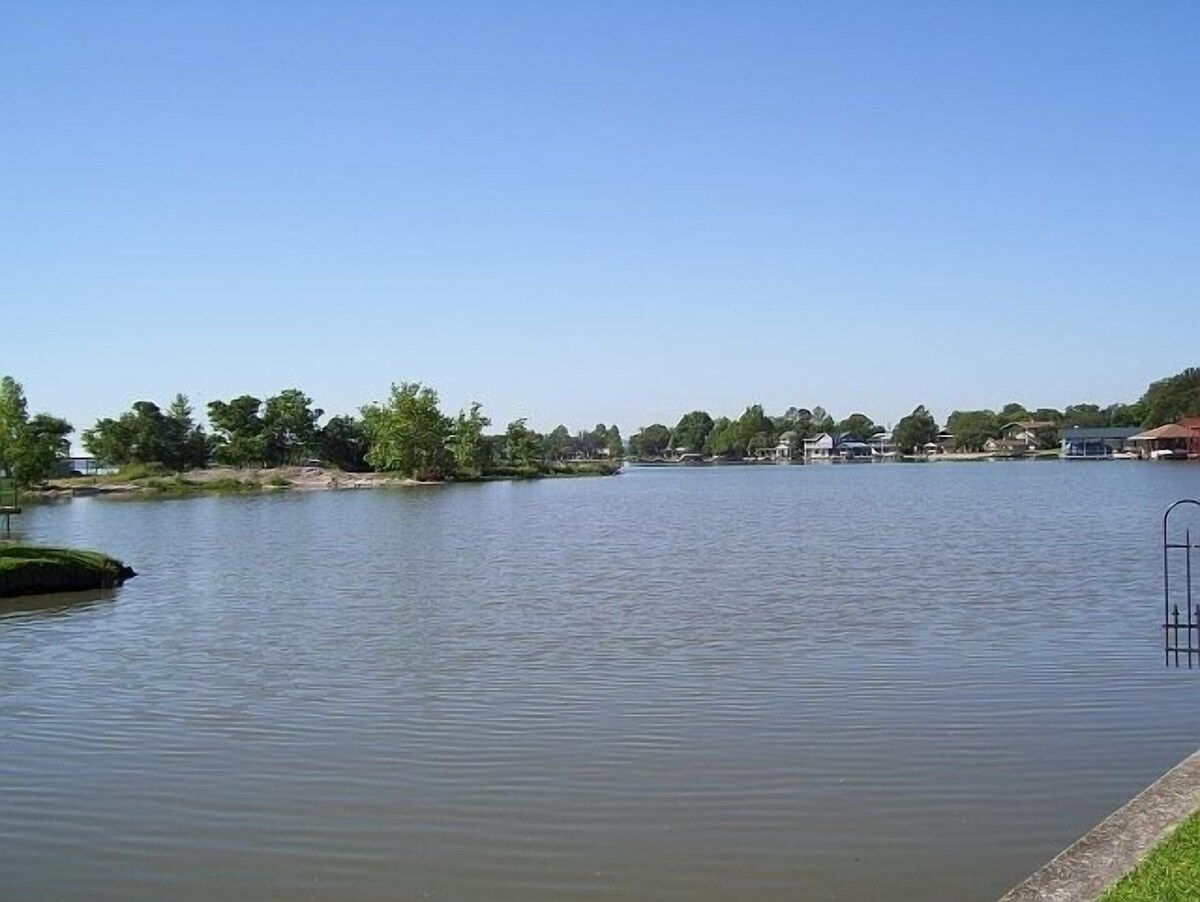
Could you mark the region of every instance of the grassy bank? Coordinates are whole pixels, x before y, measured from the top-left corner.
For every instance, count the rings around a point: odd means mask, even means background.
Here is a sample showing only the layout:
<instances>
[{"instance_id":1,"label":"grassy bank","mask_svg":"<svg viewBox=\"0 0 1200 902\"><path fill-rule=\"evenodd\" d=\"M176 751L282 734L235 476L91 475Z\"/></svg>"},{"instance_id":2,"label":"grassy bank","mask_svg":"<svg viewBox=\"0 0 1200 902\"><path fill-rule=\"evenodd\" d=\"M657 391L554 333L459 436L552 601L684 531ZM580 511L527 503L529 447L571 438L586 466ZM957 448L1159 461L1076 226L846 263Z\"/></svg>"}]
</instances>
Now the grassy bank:
<instances>
[{"instance_id":1,"label":"grassy bank","mask_svg":"<svg viewBox=\"0 0 1200 902\"><path fill-rule=\"evenodd\" d=\"M172 498L216 494L251 494L290 489L300 490L354 488L411 485L416 481L394 473L352 473L318 467L241 468L213 467L178 473L168 471L157 465L133 465L113 474L51 480L46 486L26 492L28 500L50 499L83 495ZM487 468L481 475L451 478L451 482L476 482L480 481L612 475L621 469L621 461L568 461L542 464L526 468L502 465Z\"/></svg>"},{"instance_id":2,"label":"grassy bank","mask_svg":"<svg viewBox=\"0 0 1200 902\"><path fill-rule=\"evenodd\" d=\"M1200 897L1200 812L1185 821L1165 840L1156 847L1137 867L1101 898L1101 902L1193 902Z\"/></svg>"},{"instance_id":3,"label":"grassy bank","mask_svg":"<svg viewBox=\"0 0 1200 902\"><path fill-rule=\"evenodd\" d=\"M112 587L136 575L131 569L119 561L97 552L52 548L46 548L0 543L0 598L60 592L69 592Z\"/></svg>"}]
</instances>

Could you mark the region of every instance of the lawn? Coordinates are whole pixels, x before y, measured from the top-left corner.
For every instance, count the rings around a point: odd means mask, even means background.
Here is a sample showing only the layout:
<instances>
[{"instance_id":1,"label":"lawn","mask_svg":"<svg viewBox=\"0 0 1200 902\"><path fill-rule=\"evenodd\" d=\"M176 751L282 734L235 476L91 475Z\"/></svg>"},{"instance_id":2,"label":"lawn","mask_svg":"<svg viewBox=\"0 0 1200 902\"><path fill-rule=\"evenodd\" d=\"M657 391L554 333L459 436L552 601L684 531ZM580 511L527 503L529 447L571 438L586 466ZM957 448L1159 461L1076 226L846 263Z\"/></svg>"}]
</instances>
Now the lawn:
<instances>
[{"instance_id":1,"label":"lawn","mask_svg":"<svg viewBox=\"0 0 1200 902\"><path fill-rule=\"evenodd\" d=\"M1101 902L1193 902L1200 899L1200 811L1185 821L1165 840L1152 850L1144 860L1102 897Z\"/></svg>"}]
</instances>

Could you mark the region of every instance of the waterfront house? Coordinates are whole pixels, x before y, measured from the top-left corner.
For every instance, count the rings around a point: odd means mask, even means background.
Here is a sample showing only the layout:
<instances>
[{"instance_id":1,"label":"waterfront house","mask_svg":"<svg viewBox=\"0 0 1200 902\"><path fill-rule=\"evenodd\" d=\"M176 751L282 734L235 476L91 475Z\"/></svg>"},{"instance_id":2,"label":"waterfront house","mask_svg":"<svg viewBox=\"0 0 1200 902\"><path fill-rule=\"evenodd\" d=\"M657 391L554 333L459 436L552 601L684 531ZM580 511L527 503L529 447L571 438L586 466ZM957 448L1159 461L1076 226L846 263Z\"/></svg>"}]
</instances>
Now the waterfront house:
<instances>
[{"instance_id":1,"label":"waterfront house","mask_svg":"<svg viewBox=\"0 0 1200 902\"><path fill-rule=\"evenodd\" d=\"M836 445L834 450L836 459L844 461L869 461L872 456L872 447L867 443L858 441L843 437Z\"/></svg>"},{"instance_id":2,"label":"waterfront house","mask_svg":"<svg viewBox=\"0 0 1200 902\"><path fill-rule=\"evenodd\" d=\"M806 463L825 462L832 460L834 456L835 441L832 435L826 433L822 433L818 436L804 440L804 459Z\"/></svg>"},{"instance_id":3,"label":"waterfront house","mask_svg":"<svg viewBox=\"0 0 1200 902\"><path fill-rule=\"evenodd\" d=\"M897 453L897 449L894 442L892 431L884 431L871 436L867 442L872 457L879 459L895 457Z\"/></svg>"},{"instance_id":4,"label":"waterfront house","mask_svg":"<svg viewBox=\"0 0 1200 902\"><path fill-rule=\"evenodd\" d=\"M997 457L1010 458L1023 457L1032 450L1036 450L1036 446L1031 448L1025 438L989 438L984 446L984 450Z\"/></svg>"},{"instance_id":5,"label":"waterfront house","mask_svg":"<svg viewBox=\"0 0 1200 902\"><path fill-rule=\"evenodd\" d=\"M1179 425L1189 430L1188 447L1189 457L1194 458L1200 457L1200 417L1185 417L1179 420Z\"/></svg>"},{"instance_id":6,"label":"waterfront house","mask_svg":"<svg viewBox=\"0 0 1200 902\"><path fill-rule=\"evenodd\" d=\"M1019 441L1024 444L1027 451L1035 451L1042 447L1042 439L1051 434L1058 428L1058 424L1052 421L1043 421L1029 420L1027 421L1015 421L1004 425L1001 429L1001 438L1008 440Z\"/></svg>"},{"instance_id":7,"label":"waterfront house","mask_svg":"<svg viewBox=\"0 0 1200 902\"><path fill-rule=\"evenodd\" d=\"M790 430L783 433L779 438L778 443L773 450L773 460L780 462L789 461L796 457L798 440L798 436L796 432Z\"/></svg>"},{"instance_id":8,"label":"waterfront house","mask_svg":"<svg viewBox=\"0 0 1200 902\"><path fill-rule=\"evenodd\" d=\"M1063 431L1060 454L1063 459L1111 459L1114 453L1122 452L1127 449L1130 440L1142 431L1135 427L1102 427L1096 428L1074 427Z\"/></svg>"},{"instance_id":9,"label":"waterfront house","mask_svg":"<svg viewBox=\"0 0 1200 902\"><path fill-rule=\"evenodd\" d=\"M1192 435L1192 429L1177 423L1161 426L1133 436L1129 440L1130 444L1137 449L1140 456L1158 459L1187 458L1188 448Z\"/></svg>"}]
</instances>

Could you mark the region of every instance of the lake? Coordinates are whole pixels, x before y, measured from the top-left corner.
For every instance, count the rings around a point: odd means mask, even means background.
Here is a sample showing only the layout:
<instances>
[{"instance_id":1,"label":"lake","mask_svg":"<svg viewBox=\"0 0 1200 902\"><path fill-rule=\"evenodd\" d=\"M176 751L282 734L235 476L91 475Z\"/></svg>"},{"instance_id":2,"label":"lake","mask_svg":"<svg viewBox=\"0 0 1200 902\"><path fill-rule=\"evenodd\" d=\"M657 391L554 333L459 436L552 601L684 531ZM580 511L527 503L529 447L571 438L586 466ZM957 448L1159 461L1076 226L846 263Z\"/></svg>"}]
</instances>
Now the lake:
<instances>
[{"instance_id":1,"label":"lake","mask_svg":"<svg viewBox=\"0 0 1200 902\"><path fill-rule=\"evenodd\" d=\"M31 508L17 521L24 539L97 548L122 558L143 575L112 593L20 601L0 607L0 898L16 900L338 900L871 900L993 900L1200 744L1200 671L1164 669L1161 650L1161 514L1172 500L1200 496L1200 467L1187 464L1027 463L630 469L613 478L159 501L85 499Z\"/></svg>"}]
</instances>

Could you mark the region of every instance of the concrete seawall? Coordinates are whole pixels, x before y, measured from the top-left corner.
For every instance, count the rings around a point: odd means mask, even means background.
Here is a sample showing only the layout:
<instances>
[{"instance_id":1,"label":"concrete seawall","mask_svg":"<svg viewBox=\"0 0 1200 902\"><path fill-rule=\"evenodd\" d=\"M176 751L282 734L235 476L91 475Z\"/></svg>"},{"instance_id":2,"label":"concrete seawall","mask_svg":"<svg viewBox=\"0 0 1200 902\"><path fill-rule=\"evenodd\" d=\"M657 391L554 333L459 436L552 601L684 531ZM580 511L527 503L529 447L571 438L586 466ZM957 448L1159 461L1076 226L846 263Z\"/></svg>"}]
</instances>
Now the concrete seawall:
<instances>
[{"instance_id":1,"label":"concrete seawall","mask_svg":"<svg viewBox=\"0 0 1200 902\"><path fill-rule=\"evenodd\" d=\"M1130 870L1181 822L1200 808L1200 751L1187 758L1000 899L1002 902L1093 902Z\"/></svg>"}]
</instances>

